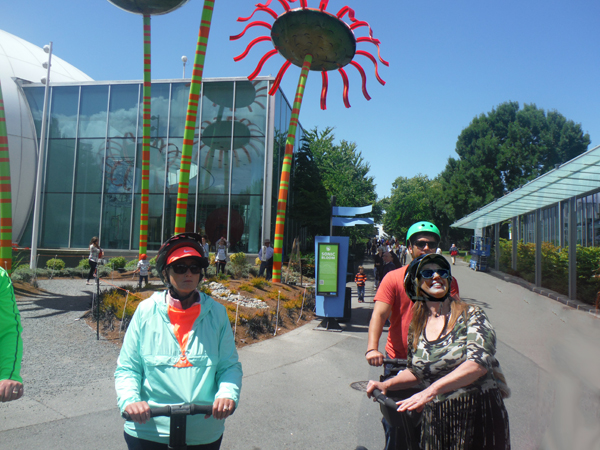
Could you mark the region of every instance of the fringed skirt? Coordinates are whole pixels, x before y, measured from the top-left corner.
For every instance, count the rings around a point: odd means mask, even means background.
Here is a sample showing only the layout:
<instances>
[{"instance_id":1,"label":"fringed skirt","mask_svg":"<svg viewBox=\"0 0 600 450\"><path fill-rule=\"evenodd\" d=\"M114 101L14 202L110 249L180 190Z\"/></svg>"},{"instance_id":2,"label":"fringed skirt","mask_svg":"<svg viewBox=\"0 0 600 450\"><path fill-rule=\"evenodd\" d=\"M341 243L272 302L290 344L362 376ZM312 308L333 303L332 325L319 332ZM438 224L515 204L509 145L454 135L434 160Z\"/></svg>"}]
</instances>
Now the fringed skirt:
<instances>
[{"instance_id":1,"label":"fringed skirt","mask_svg":"<svg viewBox=\"0 0 600 450\"><path fill-rule=\"evenodd\" d=\"M421 449L426 450L510 450L510 436L508 415L499 390L494 389L484 393L480 392L465 395L455 399L450 399L439 403L431 402L425 407L422 420Z\"/></svg>"}]
</instances>

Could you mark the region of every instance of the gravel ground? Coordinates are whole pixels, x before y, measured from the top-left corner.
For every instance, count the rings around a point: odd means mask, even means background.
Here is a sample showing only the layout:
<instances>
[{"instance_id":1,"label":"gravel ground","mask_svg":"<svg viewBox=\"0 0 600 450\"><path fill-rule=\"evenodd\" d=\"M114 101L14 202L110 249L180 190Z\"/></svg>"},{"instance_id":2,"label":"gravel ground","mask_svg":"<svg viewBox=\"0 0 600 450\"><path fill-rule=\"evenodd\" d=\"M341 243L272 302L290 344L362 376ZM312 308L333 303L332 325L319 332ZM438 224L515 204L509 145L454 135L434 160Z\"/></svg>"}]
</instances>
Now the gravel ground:
<instances>
[{"instance_id":1,"label":"gravel ground","mask_svg":"<svg viewBox=\"0 0 600 450\"><path fill-rule=\"evenodd\" d=\"M21 375L25 381L25 389L28 396L35 398L41 395L56 395L71 386L82 386L91 381L113 377L119 350L115 344L101 338L98 342L96 338L96 330L89 327L81 318L90 307L94 285L86 285L85 280L71 280L55 279L53 280L38 280L39 288L48 292L44 295L32 297L20 297L17 302L21 315L23 330L24 351ZM113 284L132 284L121 282Z\"/></svg>"}]
</instances>

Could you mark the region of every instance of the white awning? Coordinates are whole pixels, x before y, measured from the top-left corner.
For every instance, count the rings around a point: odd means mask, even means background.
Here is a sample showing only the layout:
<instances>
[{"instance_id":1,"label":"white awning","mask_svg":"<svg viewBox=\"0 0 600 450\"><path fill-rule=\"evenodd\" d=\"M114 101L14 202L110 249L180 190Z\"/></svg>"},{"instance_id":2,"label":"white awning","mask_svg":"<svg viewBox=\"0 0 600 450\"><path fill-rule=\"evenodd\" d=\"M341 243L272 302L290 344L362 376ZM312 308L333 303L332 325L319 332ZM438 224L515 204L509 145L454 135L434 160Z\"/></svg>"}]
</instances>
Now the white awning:
<instances>
[{"instance_id":1,"label":"white awning","mask_svg":"<svg viewBox=\"0 0 600 450\"><path fill-rule=\"evenodd\" d=\"M547 207L556 203L600 188L600 145L563 164L559 167L533 180L522 187L502 197L453 223L452 227L472 229L481 228Z\"/></svg>"}]
</instances>

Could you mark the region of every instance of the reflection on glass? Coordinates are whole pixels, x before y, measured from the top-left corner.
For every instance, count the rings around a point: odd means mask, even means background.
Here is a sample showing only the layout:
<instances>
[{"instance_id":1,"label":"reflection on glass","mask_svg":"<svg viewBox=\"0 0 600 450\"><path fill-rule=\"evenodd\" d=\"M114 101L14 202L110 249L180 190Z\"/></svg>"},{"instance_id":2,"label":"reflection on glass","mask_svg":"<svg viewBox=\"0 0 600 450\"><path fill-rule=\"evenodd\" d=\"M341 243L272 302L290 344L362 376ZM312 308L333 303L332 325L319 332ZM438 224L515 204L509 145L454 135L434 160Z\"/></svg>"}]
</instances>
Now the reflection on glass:
<instances>
[{"instance_id":1,"label":"reflection on glass","mask_svg":"<svg viewBox=\"0 0 600 450\"><path fill-rule=\"evenodd\" d=\"M75 138L77 127L77 117L79 101L79 94L80 88L75 86L67 86L63 87L56 87L52 88L52 100L50 109L49 138ZM38 137L40 132L38 129Z\"/></svg>"},{"instance_id":2,"label":"reflection on glass","mask_svg":"<svg viewBox=\"0 0 600 450\"><path fill-rule=\"evenodd\" d=\"M61 193L62 194L48 193L44 195L44 209L43 213L44 225L41 231L41 246L48 248L69 247L69 235L71 207L71 192L67 194ZM30 238L27 246L32 242Z\"/></svg>"},{"instance_id":3,"label":"reflection on glass","mask_svg":"<svg viewBox=\"0 0 600 450\"><path fill-rule=\"evenodd\" d=\"M108 86L81 86L81 93L80 115L79 122L79 138L85 138L106 137L106 131L107 112L108 94Z\"/></svg>"},{"instance_id":4,"label":"reflection on glass","mask_svg":"<svg viewBox=\"0 0 600 450\"><path fill-rule=\"evenodd\" d=\"M39 138L41 131L41 124L43 108L44 96L44 88L40 87L32 88L24 89L24 93L26 97L33 118L36 131L36 136Z\"/></svg>"},{"instance_id":5,"label":"reflection on glass","mask_svg":"<svg viewBox=\"0 0 600 450\"><path fill-rule=\"evenodd\" d=\"M48 143L48 149L46 171L46 183L45 192L66 193L71 194L73 187L73 172L75 148L75 139L51 139Z\"/></svg>"},{"instance_id":6,"label":"reflection on glass","mask_svg":"<svg viewBox=\"0 0 600 450\"><path fill-rule=\"evenodd\" d=\"M102 179L105 139L79 139L77 147L76 177L75 192L98 193L102 192Z\"/></svg>"},{"instance_id":7,"label":"reflection on glass","mask_svg":"<svg viewBox=\"0 0 600 450\"><path fill-rule=\"evenodd\" d=\"M152 139L163 138L167 138L167 133L169 106L169 99L170 85L165 83L153 83L151 90L151 123L150 136ZM139 120L138 134L140 141L143 134L143 109L140 103L139 113L140 111Z\"/></svg>"},{"instance_id":8,"label":"reflection on glass","mask_svg":"<svg viewBox=\"0 0 600 450\"><path fill-rule=\"evenodd\" d=\"M108 137L123 137L134 138L136 134L136 130L138 113L139 85L132 85L125 84L121 85L115 85L111 86L110 97Z\"/></svg>"},{"instance_id":9,"label":"reflection on glass","mask_svg":"<svg viewBox=\"0 0 600 450\"><path fill-rule=\"evenodd\" d=\"M72 224L72 230L71 247L87 248L92 237L99 236L100 225L101 196L99 192L92 194L75 194L74 199L74 206ZM100 245L103 245L101 241Z\"/></svg>"}]
</instances>

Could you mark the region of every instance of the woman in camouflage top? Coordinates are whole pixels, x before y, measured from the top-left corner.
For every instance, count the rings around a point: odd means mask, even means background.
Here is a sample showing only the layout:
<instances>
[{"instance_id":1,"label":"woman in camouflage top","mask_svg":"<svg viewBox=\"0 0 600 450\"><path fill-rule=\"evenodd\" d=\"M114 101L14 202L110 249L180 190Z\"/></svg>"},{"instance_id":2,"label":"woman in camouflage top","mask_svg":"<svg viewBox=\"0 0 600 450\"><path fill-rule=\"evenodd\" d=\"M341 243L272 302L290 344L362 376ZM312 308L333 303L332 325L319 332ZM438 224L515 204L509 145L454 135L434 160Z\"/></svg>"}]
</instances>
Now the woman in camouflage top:
<instances>
[{"instance_id":1,"label":"woman in camouflage top","mask_svg":"<svg viewBox=\"0 0 600 450\"><path fill-rule=\"evenodd\" d=\"M395 377L382 382L370 381L367 390L369 396L375 388L385 393L389 390L405 389L423 382L427 388L407 399L397 402L399 412L410 411L423 411L421 434L421 448L425 450L510 449L510 438L508 416L502 398L508 396L504 379L499 377L499 365L495 357L496 338L494 330L483 310L465 303L449 294L451 275L450 265L443 256L433 254L422 256L412 262L407 270L405 285L406 292L415 303L413 317L408 339L408 367Z\"/></svg>"}]
</instances>

